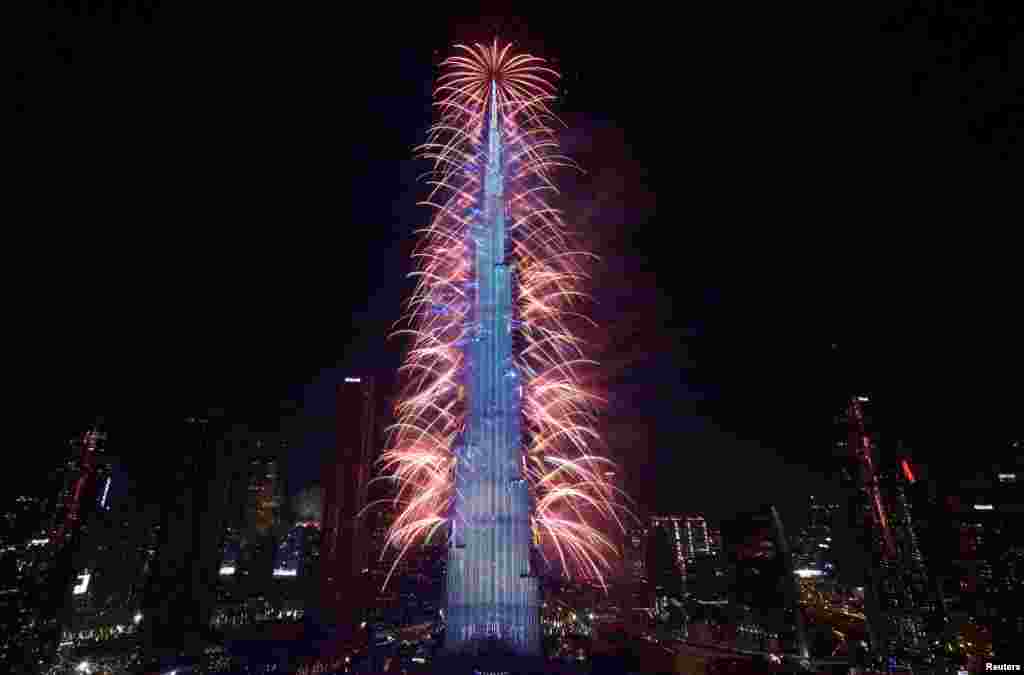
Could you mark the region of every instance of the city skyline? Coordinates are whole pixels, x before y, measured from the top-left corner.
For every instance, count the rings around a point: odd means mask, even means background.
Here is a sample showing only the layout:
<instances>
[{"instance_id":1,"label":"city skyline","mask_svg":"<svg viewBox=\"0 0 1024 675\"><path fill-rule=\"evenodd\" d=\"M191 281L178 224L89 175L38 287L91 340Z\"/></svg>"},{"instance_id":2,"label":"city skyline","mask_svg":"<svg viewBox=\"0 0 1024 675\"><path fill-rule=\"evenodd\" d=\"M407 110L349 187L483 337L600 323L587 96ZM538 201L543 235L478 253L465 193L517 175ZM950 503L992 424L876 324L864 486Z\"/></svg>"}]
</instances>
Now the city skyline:
<instances>
[{"instance_id":1,"label":"city skyline","mask_svg":"<svg viewBox=\"0 0 1024 675\"><path fill-rule=\"evenodd\" d=\"M98 489L103 501L173 502L169 475L184 476L185 521L206 534L223 528L201 517L202 504L228 499L202 481L227 465L180 440L207 435L205 419L287 439L287 466L268 465L259 499L281 505L324 480L324 454L339 445L337 389L350 378L374 381L373 428L394 424L399 368L410 341L388 338L414 285L409 260L426 217L421 208L423 163L412 157L434 118L431 94L441 61L455 42L490 42L497 33L563 72L555 93L561 149L587 171L566 176L554 201L597 256L588 287L597 328L581 334L600 367L586 385L608 401L597 425L637 515L704 514L709 529L772 505L806 548L829 544L828 554L793 551L803 565L835 562L841 583L871 586L871 559L850 494L856 481L834 431L851 394L871 401L870 438L895 517L893 558L920 579L898 599L915 607L926 575L904 559L918 544L910 513L933 510L924 486L954 485L1018 451L1024 367L1015 315L1022 289L1005 224L1017 189L1005 180L1020 148L1008 23L984 10L914 6L842 15L809 15L791 8L753 8L739 21L722 8L690 8L684 19L626 8L585 18L564 10L529 15L457 16L446 10L365 19L386 37L371 51L336 30L351 22L254 7L228 16L167 9L50 8L45 50L18 66L18 154L33 218L25 230L61 232L23 249L34 262L15 298L18 332L30 337L31 349L13 352L34 374L11 389L28 410L11 428L8 443L18 461L17 497L67 493L67 442L96 424L111 431ZM805 528L811 498L840 505L830 525ZM163 561L163 584L203 585L176 571L173 557ZM179 542L178 561L187 559L188 528L159 534ZM379 432L364 450L375 459L387 443ZM972 526L985 541L999 514ZM267 539L254 554L269 575ZM178 605L161 609L173 633ZM287 556L301 556L298 531Z\"/></svg>"},{"instance_id":2,"label":"city skyline","mask_svg":"<svg viewBox=\"0 0 1024 675\"><path fill-rule=\"evenodd\" d=\"M667 527L668 540L678 536L678 543L667 548L672 568L653 567L649 571L654 612L671 626L681 598L714 608L729 604L735 592L740 602L764 608L774 606L773 576L789 577L804 609L827 623L831 611L844 621L868 616L868 627L884 625L868 602L897 602L900 612L917 620L912 629L895 624L884 633L871 632L871 641L893 640L894 656L921 658L931 650L931 637L942 638L942 616L951 617L956 624L981 622L966 639L995 647L1004 656L1016 640L1012 596L998 595L1019 585L1020 552L1014 552L1012 536L1019 513L1019 498L1012 489L1020 469L1020 457L1009 458L971 481L940 485L922 479L910 461L879 457L875 467L890 526L896 547L871 546L882 558L869 563L880 576L872 578L867 591L835 578L826 561L835 561L841 568L859 564L834 549L816 561L805 557L805 552L832 546L843 534L832 527L837 512L831 505L809 498L804 518L783 525L773 507L764 505L722 525L697 513L654 516L649 521L648 533ZM285 458L287 442L278 435L256 432L213 418L182 419L177 438L193 461L166 465L185 475L180 487L193 494L182 503L191 505L219 497L220 491L214 484L233 474L234 487L227 489L226 509L203 510L202 524L191 515L184 523L157 509L121 520L133 512L130 504L142 496L122 489L122 497L112 503L102 480L89 479L79 509L67 510L67 495L78 493L79 476L110 476L109 463L119 461L116 443L113 452L101 451L98 462L80 461L81 443L69 444L70 472L63 479L65 490L43 510L57 516L42 519L49 529L36 556L58 553L57 564L63 575L74 569L75 587L65 586L73 602L59 620L65 645L79 640L133 640L137 631L147 646L154 635L161 636L151 647L168 648L167 639L192 623L180 623L185 605L164 606L159 589L186 582L173 559L187 550L207 561L200 565L194 561L191 575L214 572L222 559L216 604L210 586L194 598L212 616L211 637L222 631L243 631L254 622L272 622L273 640L295 640L302 632L302 616L317 616L317 573L307 573L331 556L327 547L321 557L305 544L292 552L295 573L279 573L276 555L265 544L286 542L293 524L320 532L322 524L308 522L308 507L280 512L284 505L277 495L282 482L289 482L287 463L279 465L276 457ZM399 593L379 596L389 604L377 621L385 637L414 617L437 618L437 600L438 552L444 552L444 545L417 552L403 567ZM787 615L755 612L737 627L736 644L787 652L794 648L792 630L804 631ZM613 621L626 619L611 607L585 599L590 623L554 610L543 612L545 640L570 637L560 626L570 625L572 634L595 635L594 616ZM216 522L228 525L226 535L241 531L244 556L216 551ZM152 547L140 560L130 552L135 546L148 546L130 531L154 516L157 522ZM797 643L821 656L821 644L831 640L815 622ZM54 536L73 511L81 514L80 523L68 530L80 544L67 548ZM616 597L634 597L634 611L643 606L645 592L636 596L635 580L624 579L627 596L614 592L604 603L614 602ZM883 591L888 572L910 571L912 582ZM232 459L216 470L194 451L220 449L219 455ZM885 542L876 517L872 525L855 533L859 540ZM710 634L697 611L692 634L704 641L719 639ZM192 550L189 533L203 530L211 546ZM37 544L6 540L5 552L27 546L26 555L32 556ZM666 572L681 578L682 587L663 586ZM371 563L371 578L381 579L387 573L379 564ZM558 582L544 592L548 603L559 597ZM986 616L984 606L995 601L1000 614ZM59 563L62 547L73 555ZM141 578L131 562L144 563ZM118 585L124 575L134 590ZM373 533L374 551L384 542ZM771 539L766 557L761 539ZM571 589L559 602L573 601ZM104 622L104 607L115 610ZM786 590L789 604L798 597ZM856 489L847 494L853 505ZM353 474L351 488L360 484ZM876 499L869 490L867 504ZM858 485L871 485L866 477ZM847 650L848 639L838 645ZM659 633L668 640L672 633Z\"/></svg>"}]
</instances>

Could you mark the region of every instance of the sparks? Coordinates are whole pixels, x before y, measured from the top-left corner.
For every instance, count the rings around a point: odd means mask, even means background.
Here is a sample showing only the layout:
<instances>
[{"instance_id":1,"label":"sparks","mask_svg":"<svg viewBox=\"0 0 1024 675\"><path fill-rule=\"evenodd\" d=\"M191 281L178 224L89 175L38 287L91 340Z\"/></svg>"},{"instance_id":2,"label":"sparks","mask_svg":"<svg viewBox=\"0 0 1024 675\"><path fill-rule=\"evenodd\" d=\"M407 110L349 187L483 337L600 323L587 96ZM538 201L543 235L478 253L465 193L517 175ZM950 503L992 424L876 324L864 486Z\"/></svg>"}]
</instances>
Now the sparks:
<instances>
[{"instance_id":1,"label":"sparks","mask_svg":"<svg viewBox=\"0 0 1024 675\"><path fill-rule=\"evenodd\" d=\"M537 57L517 53L495 41L492 45L456 45L457 54L446 60L434 94L438 120L416 153L434 165L426 177L430 195L421 203L435 212L429 225L418 232L420 242L414 254L416 287L407 305L407 327L396 332L412 340L401 372L405 386L381 461L382 474L396 483L395 516L386 544L401 555L445 527L450 532L460 527L453 507L460 459L456 446L467 421L466 372L471 366L467 347L487 329L474 320L476 220L484 207L481 196L488 156L486 128L497 123L503 140L504 213L508 223L507 265L514 270L514 318L508 327L514 337L514 363L503 375L518 379L522 413L522 479L527 481L533 502L532 527L539 552L568 575L601 582L617 550L595 521L621 523L623 496L609 481L610 462L595 451L600 439L595 427L602 400L584 385L586 373L598 365L586 356L585 344L572 327L582 316L579 303L588 297L579 289L587 278L584 267L591 254L574 248L561 212L544 200L557 191L551 177L556 168L576 165L561 154L552 126L560 122L550 109L558 74Z\"/></svg>"}]
</instances>

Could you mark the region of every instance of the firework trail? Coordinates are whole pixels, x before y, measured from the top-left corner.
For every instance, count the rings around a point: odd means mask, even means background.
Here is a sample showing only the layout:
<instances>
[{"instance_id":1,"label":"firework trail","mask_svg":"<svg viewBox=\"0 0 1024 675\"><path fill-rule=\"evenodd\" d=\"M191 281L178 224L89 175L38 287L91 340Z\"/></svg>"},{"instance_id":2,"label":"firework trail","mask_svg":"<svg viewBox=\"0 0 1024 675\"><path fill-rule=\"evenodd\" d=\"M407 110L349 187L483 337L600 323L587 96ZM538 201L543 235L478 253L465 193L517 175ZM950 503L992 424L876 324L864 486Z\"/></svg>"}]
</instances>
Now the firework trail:
<instances>
[{"instance_id":1,"label":"firework trail","mask_svg":"<svg viewBox=\"0 0 1024 675\"><path fill-rule=\"evenodd\" d=\"M387 540L400 558L411 547L451 529L460 459L454 449L467 424L467 369L471 366L468 346L482 328L474 319L476 224L482 210L484 172L488 161L487 128L497 123L504 144L501 153L508 238L504 263L514 270L513 311L514 361L506 376L520 378L522 415L522 476L528 483L533 505L532 522L534 542L544 557L568 574L602 582L616 549L595 522L620 523L622 496L605 477L613 467L593 449L601 442L595 427L601 400L584 385L586 373L598 365L586 356L585 344L572 328L582 320L584 265L592 255L573 246L561 213L544 200L557 191L551 177L555 168L576 166L560 153L552 125L559 122L550 108L558 75L538 58L513 52L496 41L491 45L456 45L457 54L446 60L434 94L438 120L417 152L433 164L425 178L430 194L422 203L435 211L431 223L419 232L419 244L414 254L416 286L407 306L408 328L397 332L411 337L411 347L401 371L405 386L382 460L383 475L397 482L396 515Z\"/></svg>"}]
</instances>

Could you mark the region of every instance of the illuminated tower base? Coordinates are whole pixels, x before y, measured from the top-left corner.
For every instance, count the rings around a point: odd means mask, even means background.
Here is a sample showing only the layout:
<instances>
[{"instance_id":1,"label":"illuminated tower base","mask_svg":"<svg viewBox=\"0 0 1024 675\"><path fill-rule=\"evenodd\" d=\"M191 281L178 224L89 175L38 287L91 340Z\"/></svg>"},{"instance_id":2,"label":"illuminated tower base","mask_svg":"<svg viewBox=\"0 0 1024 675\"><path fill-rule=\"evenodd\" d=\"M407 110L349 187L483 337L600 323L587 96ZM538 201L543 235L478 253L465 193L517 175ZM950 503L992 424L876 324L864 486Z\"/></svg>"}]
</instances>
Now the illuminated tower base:
<instances>
[{"instance_id":1,"label":"illuminated tower base","mask_svg":"<svg viewBox=\"0 0 1024 675\"><path fill-rule=\"evenodd\" d=\"M506 213L502 131L499 123L496 88L492 81L487 135L486 166L482 167L480 203L482 207L473 223L476 292L473 304L473 337L466 347L468 414L465 432L455 449L458 460L455 504L448 564L445 654L451 656L501 659L505 657L540 657L538 584L530 569L531 523L531 497L523 475L521 425L521 383L512 359L513 274L506 262ZM513 672L507 668L495 672Z\"/></svg>"}]
</instances>

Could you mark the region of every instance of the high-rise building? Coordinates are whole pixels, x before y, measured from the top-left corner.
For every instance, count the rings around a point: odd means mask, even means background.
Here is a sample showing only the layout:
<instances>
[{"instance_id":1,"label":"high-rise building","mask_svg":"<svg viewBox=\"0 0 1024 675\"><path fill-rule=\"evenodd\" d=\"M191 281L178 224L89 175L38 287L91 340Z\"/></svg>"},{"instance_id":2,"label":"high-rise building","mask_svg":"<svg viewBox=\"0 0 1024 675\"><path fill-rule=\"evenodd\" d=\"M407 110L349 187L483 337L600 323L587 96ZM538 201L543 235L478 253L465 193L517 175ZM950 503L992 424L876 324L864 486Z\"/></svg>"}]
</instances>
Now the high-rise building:
<instances>
[{"instance_id":1,"label":"high-rise building","mask_svg":"<svg viewBox=\"0 0 1024 675\"><path fill-rule=\"evenodd\" d=\"M712 601L717 602L725 599L728 581L728 562L725 557L723 549L722 535L720 529L708 527L707 531L708 545L706 552L698 551L686 560L686 595L689 599L704 602Z\"/></svg>"},{"instance_id":2,"label":"high-rise building","mask_svg":"<svg viewBox=\"0 0 1024 675\"><path fill-rule=\"evenodd\" d=\"M700 514L655 516L651 518L647 539L647 556L648 578L653 586L654 604L656 608L663 608L685 596L706 595L715 595L721 576L714 555L715 540L704 516Z\"/></svg>"},{"instance_id":3,"label":"high-rise building","mask_svg":"<svg viewBox=\"0 0 1024 675\"><path fill-rule=\"evenodd\" d=\"M63 468L61 479L62 485L57 501L57 508L53 517L49 546L58 548L63 546L70 537L81 530L82 518L96 506L93 501L100 501L104 491L100 484L105 484L110 474L109 464L104 460L106 433L93 429L71 443L71 452Z\"/></svg>"},{"instance_id":4,"label":"high-rise building","mask_svg":"<svg viewBox=\"0 0 1024 675\"><path fill-rule=\"evenodd\" d=\"M804 577L833 578L836 572L833 548L833 533L835 518L839 508L838 504L823 503L811 495L809 502L807 524L794 539L794 564L800 575Z\"/></svg>"},{"instance_id":5,"label":"high-rise building","mask_svg":"<svg viewBox=\"0 0 1024 675\"><path fill-rule=\"evenodd\" d=\"M265 590L272 580L276 547L287 531L287 524L282 513L283 497L283 483L277 454L264 454L270 449L263 439L255 439L253 453L248 457L245 484L245 502L244 521L240 523L241 539L237 575L244 575L250 595ZM287 450L287 441L280 441L275 449L284 454Z\"/></svg>"},{"instance_id":6,"label":"high-rise building","mask_svg":"<svg viewBox=\"0 0 1024 675\"><path fill-rule=\"evenodd\" d=\"M896 658L899 662L921 666L931 666L936 656L935 642L941 637L941 627L936 613L940 611L934 582L926 566L922 547L919 517L927 513L927 504L914 502L916 478L908 458L898 451L891 461L879 462L878 479L894 545L894 555L880 561L878 597L882 612L887 620L888 656Z\"/></svg>"},{"instance_id":7,"label":"high-rise building","mask_svg":"<svg viewBox=\"0 0 1024 675\"><path fill-rule=\"evenodd\" d=\"M677 530L676 526L681 520L668 517L652 517L645 546L646 551L645 564L648 580L652 587L655 606L663 606L672 598L678 598L683 595L685 562L681 544L682 539L681 528Z\"/></svg>"},{"instance_id":8,"label":"high-rise building","mask_svg":"<svg viewBox=\"0 0 1024 675\"><path fill-rule=\"evenodd\" d=\"M848 486L854 488L855 495L851 500L851 511L860 522L860 542L870 554L869 574L865 590L865 612L872 656L876 663L885 663L899 651L900 617L890 610L893 606L891 598L899 595L900 578L897 572L897 552L886 499L883 492L875 442L870 429L870 396L856 395L849 398L845 411L837 420L845 435L845 439L837 444L839 451L846 453L844 470Z\"/></svg>"},{"instance_id":9,"label":"high-rise building","mask_svg":"<svg viewBox=\"0 0 1024 675\"><path fill-rule=\"evenodd\" d=\"M154 667L172 666L180 658L199 658L210 637L210 624L216 605L217 582L221 558L220 546L227 519L228 480L233 468L222 440L224 436L222 413L213 411L205 416L194 416L161 432L161 440L167 447L158 447L151 453L154 484L148 492L150 499L160 505L159 536L148 577L140 629L145 659Z\"/></svg>"},{"instance_id":10,"label":"high-rise building","mask_svg":"<svg viewBox=\"0 0 1024 675\"><path fill-rule=\"evenodd\" d=\"M580 575L603 583L615 565L604 557L618 546L593 533L614 516L615 490L591 456L594 396L587 394L578 369L587 361L560 346L579 345L561 306L577 294L566 285L581 276L556 209L549 208L542 197L551 184L545 166L562 164L544 124L550 69L538 66L540 59L516 53L496 40L488 47L480 45L444 62L450 68L441 80L453 78L467 86L438 88L440 118L423 150L432 161L441 149L431 204L437 215L424 231L416 257L419 282L411 303L413 344L403 371L408 375L393 443L389 443L390 472L404 485L396 536L414 538L446 528L449 542L444 660L446 673L471 668L490 671L494 661L536 662L540 656L540 578ZM538 557L550 562L553 575L535 565Z\"/></svg>"},{"instance_id":11,"label":"high-rise building","mask_svg":"<svg viewBox=\"0 0 1024 675\"><path fill-rule=\"evenodd\" d=\"M306 528L299 525L285 496L287 489L287 464L291 448L289 435L276 431L265 431L236 423L220 442L228 475L225 526L221 542L218 585L218 605L214 623L227 626L244 625L260 621L292 620L316 598L302 560L307 545Z\"/></svg>"},{"instance_id":12,"label":"high-rise building","mask_svg":"<svg viewBox=\"0 0 1024 675\"><path fill-rule=\"evenodd\" d=\"M79 569L81 561L75 556L87 538L92 525L92 516L99 506L103 490L101 483L110 473L105 456L106 435L98 423L70 443L70 453L57 475L59 483L55 510L49 515L46 533L35 540L40 545L27 552L24 590L32 596L32 610L19 633L24 660L28 663L44 664L56 658L62 633L70 625L76 606L81 603L80 597L88 594L91 578L90 569Z\"/></svg>"},{"instance_id":13,"label":"high-rise building","mask_svg":"<svg viewBox=\"0 0 1024 675\"><path fill-rule=\"evenodd\" d=\"M491 84L486 125L485 166L479 171L481 212L475 230L478 242L473 260L476 289L473 317L479 327L477 337L466 346L467 360L471 365L468 380L469 413L464 436L459 442L460 468L456 479L455 516L447 582L447 617L446 650L452 654L474 654L494 641L523 656L539 655L540 639L538 584L530 569L531 525L531 498L522 468L521 387L513 360L513 276L509 265L507 218L509 208L504 195L506 178L506 134L501 125L496 84Z\"/></svg>"},{"instance_id":14,"label":"high-rise building","mask_svg":"<svg viewBox=\"0 0 1024 675\"><path fill-rule=\"evenodd\" d=\"M1005 463L973 477L963 477L954 485L949 485L945 496L946 528L939 545L945 556L938 561L938 573L944 578L943 593L951 622L955 625L970 622L991 631L995 662L1019 653L1019 646L1024 640L1024 611L1020 600L1024 595L1024 504L1016 477L1024 470L1021 454L1009 455Z\"/></svg>"},{"instance_id":15,"label":"high-rise building","mask_svg":"<svg viewBox=\"0 0 1024 675\"><path fill-rule=\"evenodd\" d=\"M651 518L651 529L653 534L660 529L667 538L671 553L672 564L676 567L680 576L685 576L687 552L686 518L682 516L665 515L667 516L655 516Z\"/></svg>"},{"instance_id":16,"label":"high-rise building","mask_svg":"<svg viewBox=\"0 0 1024 675\"><path fill-rule=\"evenodd\" d=\"M685 517L685 526L684 556L688 560L703 556L707 556L711 553L708 527L705 518L699 514Z\"/></svg>"},{"instance_id":17,"label":"high-rise building","mask_svg":"<svg viewBox=\"0 0 1024 675\"><path fill-rule=\"evenodd\" d=\"M686 578L688 561L693 561L700 557L712 555L712 538L704 515L696 514L688 515L668 515L651 517L651 530L660 528L667 533L672 551L673 558L681 576Z\"/></svg>"},{"instance_id":18,"label":"high-rise building","mask_svg":"<svg viewBox=\"0 0 1024 675\"><path fill-rule=\"evenodd\" d=\"M371 599L368 571L369 534L366 521L362 516L377 445L375 388L373 379L368 377L346 377L337 388L337 446L325 454L322 465L323 515L320 533L321 541L320 553L322 616L326 622L337 627L343 637L351 640L357 635L363 612L369 607Z\"/></svg>"},{"instance_id":19,"label":"high-rise building","mask_svg":"<svg viewBox=\"0 0 1024 675\"><path fill-rule=\"evenodd\" d=\"M749 641L744 647L775 651L768 643L777 643L780 649L803 659L810 657L803 615L799 607L799 582L793 566L793 558L781 518L776 508L769 506L755 512L742 514L723 525L723 538L730 569L728 584L728 601L738 610L733 614L740 618L739 634Z\"/></svg>"},{"instance_id":20,"label":"high-rise building","mask_svg":"<svg viewBox=\"0 0 1024 675\"><path fill-rule=\"evenodd\" d=\"M939 519L925 486L919 482L906 452L900 448L879 448L869 428L870 397L859 395L849 399L846 414L839 419L848 433L842 449L847 453L849 484L857 489L851 512L860 518L862 542L871 553L864 601L870 644L870 657L876 665L892 663L901 668L931 668L944 658L937 647L945 624L938 581L929 569L928 558L935 562L943 555L934 551L927 556L923 543L929 530Z\"/></svg>"}]
</instances>

